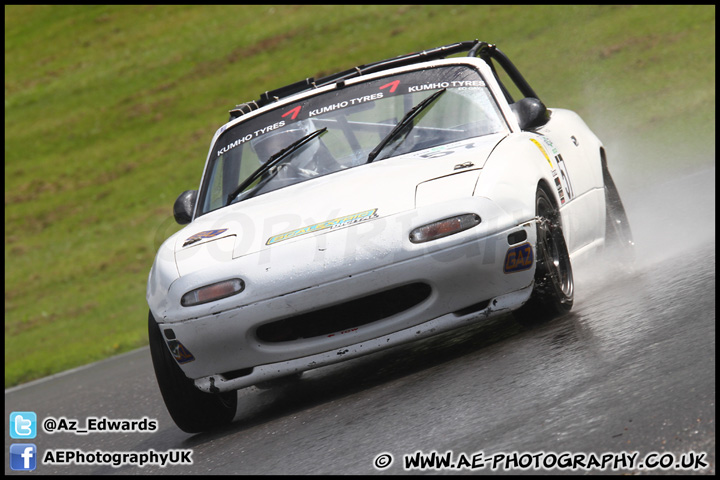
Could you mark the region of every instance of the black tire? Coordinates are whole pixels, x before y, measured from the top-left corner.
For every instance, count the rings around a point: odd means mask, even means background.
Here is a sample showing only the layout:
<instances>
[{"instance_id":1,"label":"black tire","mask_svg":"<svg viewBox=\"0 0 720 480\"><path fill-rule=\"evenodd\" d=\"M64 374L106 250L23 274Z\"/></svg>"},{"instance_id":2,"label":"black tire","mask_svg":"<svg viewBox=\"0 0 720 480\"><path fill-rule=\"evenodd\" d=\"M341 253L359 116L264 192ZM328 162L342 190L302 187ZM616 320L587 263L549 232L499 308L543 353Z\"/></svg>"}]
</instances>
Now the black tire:
<instances>
[{"instance_id":1,"label":"black tire","mask_svg":"<svg viewBox=\"0 0 720 480\"><path fill-rule=\"evenodd\" d=\"M635 258L635 246L629 222L622 202L619 193L610 173L604 157L602 165L603 169L603 176L605 188L606 214L606 227L605 240L606 250L608 253L617 254L617 259L628 267L633 265Z\"/></svg>"},{"instance_id":2,"label":"black tire","mask_svg":"<svg viewBox=\"0 0 720 480\"><path fill-rule=\"evenodd\" d=\"M522 320L543 320L564 314L571 310L574 300L574 282L571 262L562 230L560 215L547 193L539 187L536 194L537 242L535 250L536 256L536 268L533 291L529 300L516 313Z\"/></svg>"},{"instance_id":3,"label":"black tire","mask_svg":"<svg viewBox=\"0 0 720 480\"><path fill-rule=\"evenodd\" d=\"M188 433L195 433L205 431L231 423L235 415L237 407L237 392L234 391L216 394L206 393L196 388L193 381L186 376L178 365L168 349L158 325L150 311L148 318L148 330L151 355L158 384L166 406L170 415L179 428Z\"/></svg>"}]
</instances>

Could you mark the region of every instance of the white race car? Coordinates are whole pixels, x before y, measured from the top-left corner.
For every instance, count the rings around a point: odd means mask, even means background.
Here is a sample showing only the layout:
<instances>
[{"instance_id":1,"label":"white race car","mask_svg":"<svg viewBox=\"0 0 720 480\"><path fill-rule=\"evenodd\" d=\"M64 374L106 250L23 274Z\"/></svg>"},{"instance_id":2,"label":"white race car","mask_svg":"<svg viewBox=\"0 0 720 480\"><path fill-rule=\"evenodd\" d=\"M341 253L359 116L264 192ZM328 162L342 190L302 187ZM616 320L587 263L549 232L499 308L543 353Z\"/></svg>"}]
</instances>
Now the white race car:
<instances>
[{"instance_id":1,"label":"white race car","mask_svg":"<svg viewBox=\"0 0 720 480\"><path fill-rule=\"evenodd\" d=\"M199 432L230 422L236 413L237 389L300 376L302 372L457 328L509 311L544 317L570 311L575 293L571 263L579 256L596 254L613 241L631 253L633 244L625 212L608 170L604 146L575 112L546 107L508 58L494 46L475 39L361 66L317 80L309 79L263 94L259 100L238 106L212 141L199 189L182 193L174 205L175 220L187 226L162 243L149 276L147 293L151 353L159 386L170 414L182 431ZM515 100L507 87L520 92Z\"/></svg>"}]
</instances>

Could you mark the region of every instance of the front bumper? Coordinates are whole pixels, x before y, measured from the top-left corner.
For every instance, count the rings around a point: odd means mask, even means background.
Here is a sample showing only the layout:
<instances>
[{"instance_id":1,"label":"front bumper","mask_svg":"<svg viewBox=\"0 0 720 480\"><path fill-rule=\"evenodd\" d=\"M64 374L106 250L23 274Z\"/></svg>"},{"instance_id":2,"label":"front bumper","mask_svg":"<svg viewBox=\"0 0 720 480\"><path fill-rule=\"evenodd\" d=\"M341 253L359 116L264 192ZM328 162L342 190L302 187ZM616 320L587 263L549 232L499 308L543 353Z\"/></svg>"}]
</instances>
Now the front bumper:
<instances>
[{"instance_id":1,"label":"front bumper","mask_svg":"<svg viewBox=\"0 0 720 480\"><path fill-rule=\"evenodd\" d=\"M323 234L283 242L267 250L243 256L177 280L170 287L163 312L152 310L167 338L175 338L195 359L181 364L183 371L204 391L227 391L255 384L259 382L355 357L460 326L522 305L530 295L535 266L505 274L503 266L511 246L508 240L523 230L523 242L535 246L535 229L533 221L519 222L484 198L470 198L447 205L436 205ZM374 294L413 284L429 286L429 295L414 306L373 322L320 335L283 341L269 341L257 333L262 326L285 319L291 321L319 309L368 298ZM239 275L247 284L246 290L239 295L205 305L187 308L179 307L179 297L194 287L194 276L206 282L212 274L217 280ZM453 215L475 212L482 216L481 224L469 230L424 244L410 244L408 234L413 228Z\"/></svg>"},{"instance_id":2,"label":"front bumper","mask_svg":"<svg viewBox=\"0 0 720 480\"><path fill-rule=\"evenodd\" d=\"M295 359L256 366L248 374L233 378L229 378L221 374L207 376L196 379L195 384L199 389L209 393L215 393L236 390L270 380L337 363L366 355L395 346L429 337L504 313L514 310L527 301L532 292L533 284L517 291L497 297L488 302L485 308L465 314L451 313L390 334L327 351Z\"/></svg>"}]
</instances>

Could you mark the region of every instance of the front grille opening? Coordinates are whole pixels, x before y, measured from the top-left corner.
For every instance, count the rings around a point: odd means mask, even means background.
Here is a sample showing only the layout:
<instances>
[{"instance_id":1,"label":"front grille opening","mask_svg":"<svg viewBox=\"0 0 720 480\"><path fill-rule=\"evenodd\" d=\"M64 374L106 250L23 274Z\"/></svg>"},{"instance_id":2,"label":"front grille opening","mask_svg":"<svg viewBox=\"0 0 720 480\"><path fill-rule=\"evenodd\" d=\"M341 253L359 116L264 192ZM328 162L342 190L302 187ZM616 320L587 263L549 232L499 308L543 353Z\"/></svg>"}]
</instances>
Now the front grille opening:
<instances>
[{"instance_id":1,"label":"front grille opening","mask_svg":"<svg viewBox=\"0 0 720 480\"><path fill-rule=\"evenodd\" d=\"M322 309L262 325L257 330L257 336L259 340L270 343L283 342L316 337L354 328L387 318L409 309L420 303L430 296L431 287L423 283L413 283Z\"/></svg>"}]
</instances>

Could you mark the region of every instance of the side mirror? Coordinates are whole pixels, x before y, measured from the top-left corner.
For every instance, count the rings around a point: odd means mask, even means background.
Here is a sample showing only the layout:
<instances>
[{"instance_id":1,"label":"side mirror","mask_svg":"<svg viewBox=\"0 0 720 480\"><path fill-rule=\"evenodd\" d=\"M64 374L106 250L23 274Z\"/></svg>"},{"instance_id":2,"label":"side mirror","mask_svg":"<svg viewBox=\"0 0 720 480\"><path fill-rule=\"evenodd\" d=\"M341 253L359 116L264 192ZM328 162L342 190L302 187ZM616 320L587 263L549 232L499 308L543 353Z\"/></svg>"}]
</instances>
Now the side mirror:
<instances>
[{"instance_id":1,"label":"side mirror","mask_svg":"<svg viewBox=\"0 0 720 480\"><path fill-rule=\"evenodd\" d=\"M539 99L531 97L526 97L512 104L511 108L517 117L519 125L522 130L531 130L545 125L550 120L550 113L546 107Z\"/></svg>"},{"instance_id":2,"label":"side mirror","mask_svg":"<svg viewBox=\"0 0 720 480\"><path fill-rule=\"evenodd\" d=\"M187 224L191 222L194 209L197 201L198 191L196 190L188 190L179 195L173 206L173 212L175 220L178 224L183 225Z\"/></svg>"}]
</instances>

